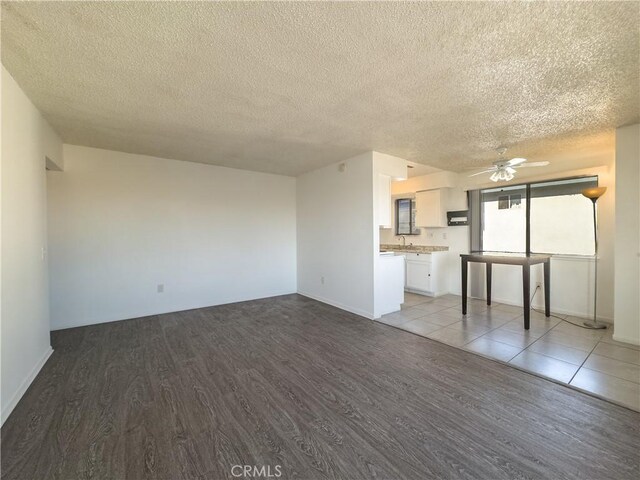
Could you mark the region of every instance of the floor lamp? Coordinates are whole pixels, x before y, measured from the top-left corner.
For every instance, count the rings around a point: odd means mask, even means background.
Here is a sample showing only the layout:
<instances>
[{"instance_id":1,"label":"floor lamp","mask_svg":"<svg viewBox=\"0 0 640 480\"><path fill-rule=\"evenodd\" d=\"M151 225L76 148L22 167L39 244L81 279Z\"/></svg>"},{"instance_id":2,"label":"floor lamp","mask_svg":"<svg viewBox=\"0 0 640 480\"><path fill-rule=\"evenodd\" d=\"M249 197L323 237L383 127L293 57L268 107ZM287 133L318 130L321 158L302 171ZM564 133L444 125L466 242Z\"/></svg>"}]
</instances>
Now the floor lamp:
<instances>
[{"instance_id":1,"label":"floor lamp","mask_svg":"<svg viewBox=\"0 0 640 480\"><path fill-rule=\"evenodd\" d=\"M597 201L606 191L606 187L595 187L593 188L588 188L581 191L582 195L591 200L593 205L593 219L594 229L595 251L595 266L594 289L594 303L593 322L584 322L584 325L593 329L607 329L606 325L597 322L597 292L598 278L597 274L598 270L598 237L597 222L596 205Z\"/></svg>"}]
</instances>

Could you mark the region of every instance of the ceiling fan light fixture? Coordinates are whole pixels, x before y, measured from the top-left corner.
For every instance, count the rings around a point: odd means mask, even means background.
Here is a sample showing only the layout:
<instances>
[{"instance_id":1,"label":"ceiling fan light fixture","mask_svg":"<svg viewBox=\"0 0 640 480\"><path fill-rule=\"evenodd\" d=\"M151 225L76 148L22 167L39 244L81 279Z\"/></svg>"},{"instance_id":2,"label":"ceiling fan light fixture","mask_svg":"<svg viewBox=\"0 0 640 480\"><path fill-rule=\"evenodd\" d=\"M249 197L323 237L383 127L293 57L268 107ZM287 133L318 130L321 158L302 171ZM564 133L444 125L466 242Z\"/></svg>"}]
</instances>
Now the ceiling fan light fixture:
<instances>
[{"instance_id":1,"label":"ceiling fan light fixture","mask_svg":"<svg viewBox=\"0 0 640 480\"><path fill-rule=\"evenodd\" d=\"M502 146L497 148L497 152L499 157L496 161L494 161L492 166L485 170L471 174L469 177L473 177L479 175L491 173L490 180L494 182L498 182L503 181L507 182L513 180L518 169L522 167L539 167L548 165L549 161L528 162L526 158L518 157L507 160L503 157L506 151L506 147Z\"/></svg>"},{"instance_id":2,"label":"ceiling fan light fixture","mask_svg":"<svg viewBox=\"0 0 640 480\"><path fill-rule=\"evenodd\" d=\"M515 170L509 167L505 167L507 168L500 169L493 173L490 178L493 182L504 181L511 181L514 177Z\"/></svg>"}]
</instances>

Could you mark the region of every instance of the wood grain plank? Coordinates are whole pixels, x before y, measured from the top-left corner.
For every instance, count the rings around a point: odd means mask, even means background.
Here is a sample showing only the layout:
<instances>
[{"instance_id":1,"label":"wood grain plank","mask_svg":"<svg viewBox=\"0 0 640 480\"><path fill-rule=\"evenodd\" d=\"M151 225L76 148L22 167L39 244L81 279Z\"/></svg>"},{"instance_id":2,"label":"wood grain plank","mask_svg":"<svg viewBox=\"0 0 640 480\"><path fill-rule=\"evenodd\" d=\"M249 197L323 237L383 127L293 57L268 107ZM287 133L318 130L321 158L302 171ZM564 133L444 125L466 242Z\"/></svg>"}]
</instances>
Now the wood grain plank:
<instances>
[{"instance_id":1,"label":"wood grain plank","mask_svg":"<svg viewBox=\"0 0 640 480\"><path fill-rule=\"evenodd\" d=\"M296 294L54 332L51 338L55 351L1 430L1 479L169 479L230 479L232 465L281 466L284 478L314 479L501 478L635 479L640 476L640 414L478 356L362 318Z\"/></svg>"}]
</instances>

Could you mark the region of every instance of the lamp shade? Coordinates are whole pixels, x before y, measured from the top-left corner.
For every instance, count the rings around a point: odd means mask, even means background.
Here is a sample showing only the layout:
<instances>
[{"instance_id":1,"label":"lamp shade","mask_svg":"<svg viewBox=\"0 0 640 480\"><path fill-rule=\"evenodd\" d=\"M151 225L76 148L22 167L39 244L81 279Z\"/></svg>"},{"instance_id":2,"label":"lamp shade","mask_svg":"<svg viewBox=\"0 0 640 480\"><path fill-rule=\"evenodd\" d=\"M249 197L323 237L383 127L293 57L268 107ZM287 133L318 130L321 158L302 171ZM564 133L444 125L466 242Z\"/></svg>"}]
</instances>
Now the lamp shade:
<instances>
[{"instance_id":1,"label":"lamp shade","mask_svg":"<svg viewBox=\"0 0 640 480\"><path fill-rule=\"evenodd\" d=\"M588 188L581 191L582 195L594 201L598 199L606 192L607 188L608 187L594 187L592 188Z\"/></svg>"}]
</instances>

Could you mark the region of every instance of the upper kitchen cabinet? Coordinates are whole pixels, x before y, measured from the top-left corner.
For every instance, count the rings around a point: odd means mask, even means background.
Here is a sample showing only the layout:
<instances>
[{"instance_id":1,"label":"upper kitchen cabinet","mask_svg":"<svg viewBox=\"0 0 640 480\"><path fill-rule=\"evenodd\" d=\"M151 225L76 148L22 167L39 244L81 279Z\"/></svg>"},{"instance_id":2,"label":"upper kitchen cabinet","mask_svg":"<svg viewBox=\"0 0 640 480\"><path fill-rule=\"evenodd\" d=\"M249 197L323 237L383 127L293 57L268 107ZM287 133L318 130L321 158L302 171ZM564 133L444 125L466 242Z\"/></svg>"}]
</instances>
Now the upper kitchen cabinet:
<instances>
[{"instance_id":1,"label":"upper kitchen cabinet","mask_svg":"<svg viewBox=\"0 0 640 480\"><path fill-rule=\"evenodd\" d=\"M446 207L447 199L447 188L436 189L416 192L416 217L415 219L417 227L447 227Z\"/></svg>"},{"instance_id":2,"label":"upper kitchen cabinet","mask_svg":"<svg viewBox=\"0 0 640 480\"><path fill-rule=\"evenodd\" d=\"M382 227L389 228L392 226L392 210L391 187L391 177L383 174L378 174L378 197L377 201L378 205L378 219L377 224Z\"/></svg>"}]
</instances>

